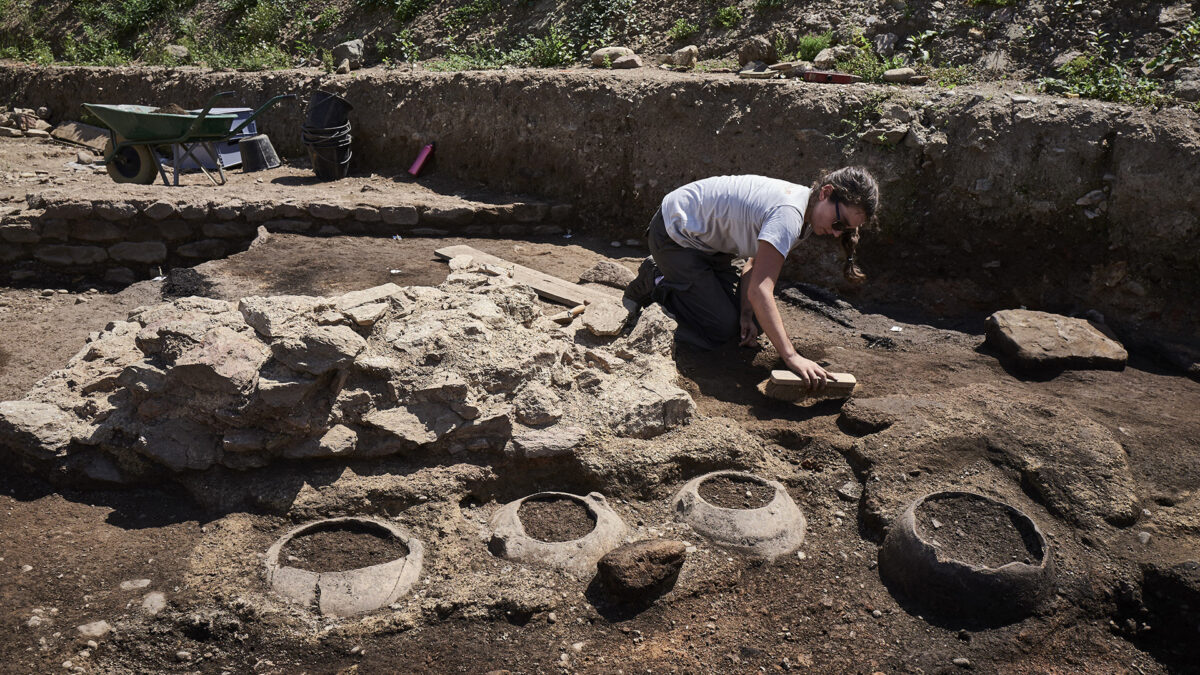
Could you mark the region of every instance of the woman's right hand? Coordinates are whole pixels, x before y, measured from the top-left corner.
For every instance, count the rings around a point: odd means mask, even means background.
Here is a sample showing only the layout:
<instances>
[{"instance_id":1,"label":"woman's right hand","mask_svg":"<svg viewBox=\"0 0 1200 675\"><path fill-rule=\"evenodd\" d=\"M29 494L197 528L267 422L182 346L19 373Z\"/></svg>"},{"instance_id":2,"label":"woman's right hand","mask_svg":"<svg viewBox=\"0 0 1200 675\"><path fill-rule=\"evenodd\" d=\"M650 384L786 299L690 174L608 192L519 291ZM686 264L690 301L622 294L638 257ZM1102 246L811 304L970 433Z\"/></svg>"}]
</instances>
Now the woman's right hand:
<instances>
[{"instance_id":1,"label":"woman's right hand","mask_svg":"<svg viewBox=\"0 0 1200 675\"><path fill-rule=\"evenodd\" d=\"M788 369L800 377L810 391L815 391L823 388L827 380L832 380L827 371L814 362L797 354L784 358L784 362Z\"/></svg>"}]
</instances>

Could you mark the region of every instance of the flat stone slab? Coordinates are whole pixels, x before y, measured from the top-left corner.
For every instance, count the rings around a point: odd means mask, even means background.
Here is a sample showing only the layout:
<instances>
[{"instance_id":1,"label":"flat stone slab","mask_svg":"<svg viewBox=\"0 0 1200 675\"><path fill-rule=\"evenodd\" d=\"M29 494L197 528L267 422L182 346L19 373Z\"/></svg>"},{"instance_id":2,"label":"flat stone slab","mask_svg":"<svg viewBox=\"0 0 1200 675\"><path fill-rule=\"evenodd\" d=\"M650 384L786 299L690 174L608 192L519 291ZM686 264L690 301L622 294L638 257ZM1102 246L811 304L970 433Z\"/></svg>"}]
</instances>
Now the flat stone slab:
<instances>
[{"instance_id":1,"label":"flat stone slab","mask_svg":"<svg viewBox=\"0 0 1200 675\"><path fill-rule=\"evenodd\" d=\"M1030 310L1004 310L995 313L986 319L986 343L1013 360L1015 367L1033 370L1066 369L1099 369L1122 370L1127 362L1128 353L1121 345L1103 333L1086 320Z\"/></svg>"}]
</instances>

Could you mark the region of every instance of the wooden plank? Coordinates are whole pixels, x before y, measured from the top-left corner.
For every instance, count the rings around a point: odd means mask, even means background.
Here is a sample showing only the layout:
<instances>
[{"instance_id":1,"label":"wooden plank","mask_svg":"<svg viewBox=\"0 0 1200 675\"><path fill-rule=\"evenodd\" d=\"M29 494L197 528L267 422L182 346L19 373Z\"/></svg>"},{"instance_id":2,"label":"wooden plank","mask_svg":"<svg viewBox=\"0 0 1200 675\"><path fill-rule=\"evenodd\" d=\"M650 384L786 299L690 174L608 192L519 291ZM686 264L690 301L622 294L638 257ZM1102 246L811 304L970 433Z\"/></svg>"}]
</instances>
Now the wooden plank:
<instances>
[{"instance_id":1,"label":"wooden plank","mask_svg":"<svg viewBox=\"0 0 1200 675\"><path fill-rule=\"evenodd\" d=\"M435 251L435 255L445 260L461 256L469 256L477 262L495 265L513 270L513 277L515 281L532 287L540 296L572 307L591 303L620 302L619 298L593 290L500 258L465 245L458 245L441 248Z\"/></svg>"},{"instance_id":2,"label":"wooden plank","mask_svg":"<svg viewBox=\"0 0 1200 675\"><path fill-rule=\"evenodd\" d=\"M50 134L53 138L74 144L85 146L99 153L103 153L106 143L109 139L109 133L105 129L77 122L67 121L58 125L51 130Z\"/></svg>"},{"instance_id":3,"label":"wooden plank","mask_svg":"<svg viewBox=\"0 0 1200 675\"><path fill-rule=\"evenodd\" d=\"M828 374L833 378L832 382L827 381L820 392L820 396L849 396L853 391L857 383L855 376L848 373L832 373ZM796 374L789 370L772 370L769 381L773 384L788 387L806 388L807 386Z\"/></svg>"}]
</instances>

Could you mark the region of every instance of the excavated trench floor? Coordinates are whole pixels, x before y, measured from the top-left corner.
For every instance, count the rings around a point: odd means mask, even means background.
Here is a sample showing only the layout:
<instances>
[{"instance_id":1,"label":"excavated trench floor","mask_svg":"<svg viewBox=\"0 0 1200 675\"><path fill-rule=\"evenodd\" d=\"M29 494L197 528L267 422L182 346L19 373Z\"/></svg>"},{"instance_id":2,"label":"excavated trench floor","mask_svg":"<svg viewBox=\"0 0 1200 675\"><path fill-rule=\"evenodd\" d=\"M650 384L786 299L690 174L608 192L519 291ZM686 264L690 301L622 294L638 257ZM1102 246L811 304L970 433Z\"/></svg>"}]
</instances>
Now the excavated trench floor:
<instances>
[{"instance_id":1,"label":"excavated trench floor","mask_svg":"<svg viewBox=\"0 0 1200 675\"><path fill-rule=\"evenodd\" d=\"M1160 640L1125 614L1113 596L1120 570L1196 559L1200 383L1160 372L1136 358L1124 372L1068 372L1047 380L1019 380L983 348L979 317L959 317L960 331L934 327L948 322L907 307L904 316L860 306L847 327L780 301L784 319L801 353L859 377L859 398L940 396L971 384L994 388L997 401L1028 395L1068 404L1118 439L1126 454L1141 515L1135 525L1075 527L1034 501L1023 502L1076 568L1044 612L1009 625L987 628L922 617L881 582L876 564L880 534L845 485L880 478L855 449L862 439L839 426L840 401L795 405L766 400L755 387L779 361L769 347L676 351L680 385L694 398L701 416L726 418L762 440L774 469L808 519L808 535L800 552L765 565L701 541L673 521L666 502L685 480L717 467L700 466L650 494L609 494L609 501L637 538L678 537L695 546L677 589L641 614L624 614L597 603L585 580L527 570L479 551L471 554L472 579L503 578L536 586L537 594L472 598L473 586L459 587L436 551L470 548L490 514L505 501L496 494L471 495L454 505L373 503L365 496L342 514L390 516L424 541L430 565L415 594L434 609L415 618L407 598L391 610L345 621L261 613L250 591L261 592L261 552L296 523L290 518L257 512L205 513L174 491L69 492L8 471L0 477L0 661L21 673L84 667L84 671L319 672L542 672L737 672L795 670L806 672L952 672L968 665L978 672L1184 672L1196 662L1193 645ZM432 250L459 243L571 281L601 259L635 267L647 251L594 236L513 239L308 237L282 234L247 252L196 266L189 290L150 280L113 292L0 287L0 400L16 399L78 351L88 334L142 306L186 290L221 299L278 294L334 295L391 282L403 286L440 284L449 271ZM940 489L964 483L1020 499L1017 478L992 469L986 450L963 461L921 464L904 477ZM539 490L560 490L570 478L510 478L514 498ZM91 647L74 627L100 620L121 627ZM47 187L37 175L4 179L2 197ZM142 605L148 592L165 593L168 607L155 614ZM61 166L61 150L50 147L51 157L26 159ZM111 198L97 176L97 198ZM10 157L0 157L0 166L22 166Z\"/></svg>"}]
</instances>

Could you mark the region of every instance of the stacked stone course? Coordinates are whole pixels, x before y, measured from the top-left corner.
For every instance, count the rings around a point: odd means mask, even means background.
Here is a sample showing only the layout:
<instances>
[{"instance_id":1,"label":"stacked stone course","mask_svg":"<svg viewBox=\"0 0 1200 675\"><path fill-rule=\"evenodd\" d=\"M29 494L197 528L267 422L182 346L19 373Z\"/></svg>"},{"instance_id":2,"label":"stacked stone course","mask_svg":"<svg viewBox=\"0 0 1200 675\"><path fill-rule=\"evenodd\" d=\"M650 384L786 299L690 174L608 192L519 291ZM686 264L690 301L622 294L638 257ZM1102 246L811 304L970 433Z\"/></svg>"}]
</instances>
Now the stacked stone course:
<instances>
[{"instance_id":1,"label":"stacked stone course","mask_svg":"<svg viewBox=\"0 0 1200 675\"><path fill-rule=\"evenodd\" d=\"M561 234L572 206L537 202L446 207L313 201L206 202L136 199L121 201L79 199L49 192L30 194L26 207L0 216L0 281L17 282L32 279L45 272L63 273L120 284L148 278L172 267L190 266L245 250L260 231L326 236L492 236L519 237Z\"/></svg>"}]
</instances>

